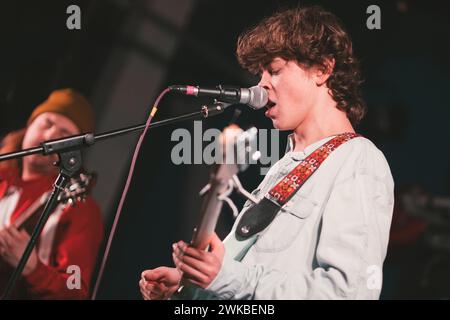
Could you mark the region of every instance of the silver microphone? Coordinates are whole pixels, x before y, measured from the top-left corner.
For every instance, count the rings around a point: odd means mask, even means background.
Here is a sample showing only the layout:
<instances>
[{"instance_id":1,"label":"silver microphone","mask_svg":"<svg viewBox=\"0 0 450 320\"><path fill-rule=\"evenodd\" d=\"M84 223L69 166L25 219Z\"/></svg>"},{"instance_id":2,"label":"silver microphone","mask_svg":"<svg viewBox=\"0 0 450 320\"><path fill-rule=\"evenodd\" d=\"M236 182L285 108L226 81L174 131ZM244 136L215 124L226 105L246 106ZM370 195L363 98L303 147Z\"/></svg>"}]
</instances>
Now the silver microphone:
<instances>
[{"instance_id":1,"label":"silver microphone","mask_svg":"<svg viewBox=\"0 0 450 320\"><path fill-rule=\"evenodd\" d=\"M256 110L265 107L268 102L268 95L267 90L259 86L254 86L250 88L241 88L222 86L220 85L215 88L206 88L188 85L174 85L169 87L170 90L176 92L187 95L198 96L206 96L215 98L221 102L238 103L245 104Z\"/></svg>"}]
</instances>

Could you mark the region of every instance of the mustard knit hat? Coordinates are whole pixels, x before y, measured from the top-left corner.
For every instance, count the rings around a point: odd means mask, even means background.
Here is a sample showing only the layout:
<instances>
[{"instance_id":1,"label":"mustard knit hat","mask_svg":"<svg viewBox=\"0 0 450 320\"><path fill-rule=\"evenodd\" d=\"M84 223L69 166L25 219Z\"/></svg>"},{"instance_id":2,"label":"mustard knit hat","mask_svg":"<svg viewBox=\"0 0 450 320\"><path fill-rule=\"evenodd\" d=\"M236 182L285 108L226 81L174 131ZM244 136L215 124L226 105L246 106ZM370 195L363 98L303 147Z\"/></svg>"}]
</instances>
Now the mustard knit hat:
<instances>
[{"instance_id":1,"label":"mustard knit hat","mask_svg":"<svg viewBox=\"0 0 450 320\"><path fill-rule=\"evenodd\" d=\"M46 112L54 112L65 116L72 120L75 123L82 133L91 132L94 130L94 123L92 107L84 96L74 90L69 88L70 89L62 89L53 91L48 98L41 104L35 108L27 122L28 126L39 115Z\"/></svg>"}]
</instances>

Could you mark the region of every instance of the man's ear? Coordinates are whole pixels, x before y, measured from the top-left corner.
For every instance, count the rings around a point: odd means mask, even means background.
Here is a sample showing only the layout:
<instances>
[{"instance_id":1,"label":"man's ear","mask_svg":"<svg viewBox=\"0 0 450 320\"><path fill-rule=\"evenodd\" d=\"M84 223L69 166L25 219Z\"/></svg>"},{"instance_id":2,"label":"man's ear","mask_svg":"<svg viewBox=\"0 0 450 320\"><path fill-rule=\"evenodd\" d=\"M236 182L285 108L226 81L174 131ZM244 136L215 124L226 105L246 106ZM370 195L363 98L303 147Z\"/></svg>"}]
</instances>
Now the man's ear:
<instances>
[{"instance_id":1,"label":"man's ear","mask_svg":"<svg viewBox=\"0 0 450 320\"><path fill-rule=\"evenodd\" d=\"M331 75L334 69L335 63L335 59L333 58L325 58L322 65L317 67L316 70L315 75L316 85L319 86L325 84L328 79Z\"/></svg>"}]
</instances>

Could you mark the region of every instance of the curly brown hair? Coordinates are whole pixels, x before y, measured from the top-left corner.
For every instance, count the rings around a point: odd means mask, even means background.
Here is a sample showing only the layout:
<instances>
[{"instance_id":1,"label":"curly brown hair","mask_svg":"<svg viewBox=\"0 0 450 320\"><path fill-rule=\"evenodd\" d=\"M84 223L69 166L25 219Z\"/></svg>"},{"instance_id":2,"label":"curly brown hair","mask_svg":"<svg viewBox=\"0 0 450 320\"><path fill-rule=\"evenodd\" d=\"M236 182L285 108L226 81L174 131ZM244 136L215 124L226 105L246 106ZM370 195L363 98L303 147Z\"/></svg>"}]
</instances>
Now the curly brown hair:
<instances>
[{"instance_id":1,"label":"curly brown hair","mask_svg":"<svg viewBox=\"0 0 450 320\"><path fill-rule=\"evenodd\" d=\"M362 82L358 62L354 55L351 39L336 16L319 6L311 6L307 7L299 7L280 11L262 21L251 29L243 33L238 39L237 54L239 64L254 74L260 73L261 69L266 69L274 58L280 57L286 60L294 61L307 68L316 66L326 70L329 66L329 61L334 60L334 67L327 83L331 95L336 102L338 109L345 111L350 121L354 124L358 124L365 114L366 108L361 96L359 87Z\"/></svg>"}]
</instances>

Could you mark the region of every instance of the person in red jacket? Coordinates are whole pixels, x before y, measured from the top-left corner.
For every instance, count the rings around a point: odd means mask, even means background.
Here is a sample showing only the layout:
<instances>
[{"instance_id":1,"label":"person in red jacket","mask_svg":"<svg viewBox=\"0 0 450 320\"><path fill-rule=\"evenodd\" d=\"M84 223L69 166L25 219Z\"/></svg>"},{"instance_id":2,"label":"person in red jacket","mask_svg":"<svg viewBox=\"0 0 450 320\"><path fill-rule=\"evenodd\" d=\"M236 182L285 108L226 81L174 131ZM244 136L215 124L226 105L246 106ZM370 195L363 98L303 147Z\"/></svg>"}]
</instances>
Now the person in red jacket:
<instances>
[{"instance_id":1,"label":"person in red jacket","mask_svg":"<svg viewBox=\"0 0 450 320\"><path fill-rule=\"evenodd\" d=\"M85 202L77 202L75 206L59 204L49 218L16 286L12 297L18 299L85 299L89 297L90 286L98 252L103 239L103 222L99 208L89 195ZM57 155L45 156L36 154L17 160L0 162L0 295L2 295L11 272L18 264L28 242L35 223L43 208L43 203L58 173L58 168L53 164L57 159ZM62 89L52 92L48 99L36 108L30 116L26 128L9 134L1 141L0 154L36 146L43 141L93 131L93 116L91 107L84 97L72 89ZM22 222L18 222L31 211L31 217Z\"/></svg>"}]
</instances>

